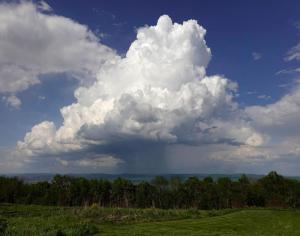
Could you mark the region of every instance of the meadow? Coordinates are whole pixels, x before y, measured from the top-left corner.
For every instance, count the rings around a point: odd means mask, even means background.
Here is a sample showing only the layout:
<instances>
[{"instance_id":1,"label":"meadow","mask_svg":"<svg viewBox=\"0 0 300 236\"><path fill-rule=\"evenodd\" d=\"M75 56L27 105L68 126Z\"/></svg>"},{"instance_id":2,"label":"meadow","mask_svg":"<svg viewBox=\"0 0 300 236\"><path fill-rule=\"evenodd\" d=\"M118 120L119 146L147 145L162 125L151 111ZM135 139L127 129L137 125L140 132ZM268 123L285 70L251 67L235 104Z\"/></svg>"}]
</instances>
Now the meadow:
<instances>
[{"instance_id":1,"label":"meadow","mask_svg":"<svg viewBox=\"0 0 300 236\"><path fill-rule=\"evenodd\" d=\"M274 209L260 208L238 209L208 210L181 210L143 209L103 208L96 205L85 207L53 207L32 205L0 204L0 235L19 236L26 236L30 235L41 236L72 236L105 235L110 236L134 235L138 236L163 235L207 235L232 236L268 235L300 235L300 211L292 209Z\"/></svg>"}]
</instances>

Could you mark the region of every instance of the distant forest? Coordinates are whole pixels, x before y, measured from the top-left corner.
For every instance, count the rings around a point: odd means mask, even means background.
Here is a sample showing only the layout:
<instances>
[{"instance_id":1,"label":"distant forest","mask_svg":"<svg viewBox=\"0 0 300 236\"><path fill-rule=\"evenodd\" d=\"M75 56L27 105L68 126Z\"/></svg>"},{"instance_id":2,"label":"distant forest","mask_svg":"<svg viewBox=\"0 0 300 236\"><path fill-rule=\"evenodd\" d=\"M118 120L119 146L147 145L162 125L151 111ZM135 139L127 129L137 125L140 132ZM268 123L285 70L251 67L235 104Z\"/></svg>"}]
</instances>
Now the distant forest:
<instances>
[{"instance_id":1,"label":"distant forest","mask_svg":"<svg viewBox=\"0 0 300 236\"><path fill-rule=\"evenodd\" d=\"M0 203L7 203L30 204L65 206L86 206L96 204L103 207L142 208L184 209L188 208L201 209L221 209L228 208L261 207L300 208L300 183L298 180L286 178L273 171L261 178L256 180L249 179L246 175L242 175L236 182L227 177L223 177L215 180L209 176L201 180L196 177L191 177L183 181L178 177L173 177L169 180L161 176L157 176L150 182L145 181L134 184L129 180L122 178L118 178L112 181L103 179L97 180L91 180L81 177L74 177L57 175L49 182L26 183L22 180L16 177L0 177Z\"/></svg>"}]
</instances>

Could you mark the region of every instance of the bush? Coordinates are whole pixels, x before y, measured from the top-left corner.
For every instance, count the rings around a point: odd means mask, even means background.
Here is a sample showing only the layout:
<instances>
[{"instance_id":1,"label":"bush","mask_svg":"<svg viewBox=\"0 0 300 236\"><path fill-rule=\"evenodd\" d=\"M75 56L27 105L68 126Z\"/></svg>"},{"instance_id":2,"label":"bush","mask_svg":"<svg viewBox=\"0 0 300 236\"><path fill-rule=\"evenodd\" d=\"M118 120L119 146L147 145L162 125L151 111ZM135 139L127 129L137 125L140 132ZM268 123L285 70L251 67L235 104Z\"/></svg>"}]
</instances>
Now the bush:
<instances>
[{"instance_id":1,"label":"bush","mask_svg":"<svg viewBox=\"0 0 300 236\"><path fill-rule=\"evenodd\" d=\"M57 231L55 236L66 236L66 234L61 230L59 230Z\"/></svg>"},{"instance_id":2,"label":"bush","mask_svg":"<svg viewBox=\"0 0 300 236\"><path fill-rule=\"evenodd\" d=\"M3 218L0 218L0 236L5 235L6 230L8 225L7 220Z\"/></svg>"},{"instance_id":3,"label":"bush","mask_svg":"<svg viewBox=\"0 0 300 236\"><path fill-rule=\"evenodd\" d=\"M97 233L98 231L97 227L95 225L87 223L80 223L78 227L78 229L77 227L72 235L73 236L91 236Z\"/></svg>"}]
</instances>

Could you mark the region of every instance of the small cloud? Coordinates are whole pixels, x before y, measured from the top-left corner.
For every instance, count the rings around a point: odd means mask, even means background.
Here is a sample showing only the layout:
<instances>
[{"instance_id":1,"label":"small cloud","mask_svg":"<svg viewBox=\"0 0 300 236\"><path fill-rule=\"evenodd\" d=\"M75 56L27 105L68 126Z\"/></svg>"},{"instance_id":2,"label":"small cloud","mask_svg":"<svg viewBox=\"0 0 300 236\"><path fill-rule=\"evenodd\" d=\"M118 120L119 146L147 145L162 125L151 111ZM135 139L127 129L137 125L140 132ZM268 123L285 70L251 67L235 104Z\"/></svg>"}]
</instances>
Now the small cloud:
<instances>
[{"instance_id":1,"label":"small cloud","mask_svg":"<svg viewBox=\"0 0 300 236\"><path fill-rule=\"evenodd\" d=\"M255 91L249 91L245 93L249 95L257 94L257 92Z\"/></svg>"},{"instance_id":2,"label":"small cloud","mask_svg":"<svg viewBox=\"0 0 300 236\"><path fill-rule=\"evenodd\" d=\"M126 24L128 23L124 21L125 22L116 22L112 24L113 26L120 27L125 25Z\"/></svg>"},{"instance_id":3,"label":"small cloud","mask_svg":"<svg viewBox=\"0 0 300 236\"><path fill-rule=\"evenodd\" d=\"M293 47L289 50L288 51L286 54L286 56L284 58L285 61L300 60L300 43L297 44L297 45Z\"/></svg>"},{"instance_id":4,"label":"small cloud","mask_svg":"<svg viewBox=\"0 0 300 236\"><path fill-rule=\"evenodd\" d=\"M89 156L79 160L67 160L60 158L56 158L56 161L61 165L65 167L70 167L75 166L91 168L111 167L115 167L126 162L118 158L108 155L97 155L95 156Z\"/></svg>"},{"instance_id":5,"label":"small cloud","mask_svg":"<svg viewBox=\"0 0 300 236\"><path fill-rule=\"evenodd\" d=\"M278 87L281 88L285 88L289 86L291 84L286 84L288 83L284 84L279 84Z\"/></svg>"},{"instance_id":6,"label":"small cloud","mask_svg":"<svg viewBox=\"0 0 300 236\"><path fill-rule=\"evenodd\" d=\"M90 167L94 168L101 167L113 167L118 165L124 163L124 161L118 158L116 158L112 156L99 156L91 158L86 158L76 161L76 165L84 167Z\"/></svg>"},{"instance_id":7,"label":"small cloud","mask_svg":"<svg viewBox=\"0 0 300 236\"><path fill-rule=\"evenodd\" d=\"M37 99L41 100L45 100L46 98L46 97L41 95L37 97L39 98Z\"/></svg>"},{"instance_id":8,"label":"small cloud","mask_svg":"<svg viewBox=\"0 0 300 236\"><path fill-rule=\"evenodd\" d=\"M292 69L284 69L277 72L276 73L275 75L286 74L290 74L299 73L300 72L300 68L296 68Z\"/></svg>"},{"instance_id":9,"label":"small cloud","mask_svg":"<svg viewBox=\"0 0 300 236\"><path fill-rule=\"evenodd\" d=\"M258 60L262 58L262 54L257 52L252 52L253 61L254 59L255 61Z\"/></svg>"},{"instance_id":10,"label":"small cloud","mask_svg":"<svg viewBox=\"0 0 300 236\"><path fill-rule=\"evenodd\" d=\"M5 105L10 106L16 109L19 109L22 103L20 99L14 95L11 95L7 97L6 96L2 97L2 100L7 104Z\"/></svg>"},{"instance_id":11,"label":"small cloud","mask_svg":"<svg viewBox=\"0 0 300 236\"><path fill-rule=\"evenodd\" d=\"M40 11L49 12L53 11L52 7L47 3L46 2L42 0L43 1L39 1L37 4L37 7Z\"/></svg>"},{"instance_id":12,"label":"small cloud","mask_svg":"<svg viewBox=\"0 0 300 236\"><path fill-rule=\"evenodd\" d=\"M100 29L96 29L95 31L94 29L94 34L99 38L101 39L106 38L110 36L108 33L103 33L105 32L100 31Z\"/></svg>"},{"instance_id":13,"label":"small cloud","mask_svg":"<svg viewBox=\"0 0 300 236\"><path fill-rule=\"evenodd\" d=\"M96 14L100 16L107 17L108 17L114 20L116 19L116 15L111 12L103 10L100 10L96 8L93 8L92 11Z\"/></svg>"},{"instance_id":14,"label":"small cloud","mask_svg":"<svg viewBox=\"0 0 300 236\"><path fill-rule=\"evenodd\" d=\"M257 98L260 99L267 100L271 99L271 96L263 94L262 95L258 95Z\"/></svg>"}]
</instances>

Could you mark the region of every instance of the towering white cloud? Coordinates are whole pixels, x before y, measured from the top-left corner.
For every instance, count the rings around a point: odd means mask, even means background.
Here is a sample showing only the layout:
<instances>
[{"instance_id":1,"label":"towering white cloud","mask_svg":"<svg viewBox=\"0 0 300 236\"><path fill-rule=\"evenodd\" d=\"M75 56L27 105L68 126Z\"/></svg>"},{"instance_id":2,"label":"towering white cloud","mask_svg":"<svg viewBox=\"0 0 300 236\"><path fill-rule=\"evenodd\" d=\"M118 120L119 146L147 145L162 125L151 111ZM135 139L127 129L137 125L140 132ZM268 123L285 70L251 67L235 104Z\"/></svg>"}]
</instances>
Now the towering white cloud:
<instances>
[{"instance_id":1,"label":"towering white cloud","mask_svg":"<svg viewBox=\"0 0 300 236\"><path fill-rule=\"evenodd\" d=\"M125 56L120 56L113 50L101 44L96 36L85 26L63 17L53 15L51 7L44 2L37 5L29 2L23 2L19 4L0 4L0 93L4 93L4 102L16 107L20 106L21 102L16 95L20 91L40 82L41 75L55 73L69 73L81 81L80 85L74 93L76 102L60 109L63 121L60 127L51 121L44 121L34 126L17 145L13 153L12 166L20 167L21 163L37 164L40 159L50 163L55 162L64 168L105 168L109 170L123 166L137 169L144 165L149 170L157 170L158 166L164 168L162 160L157 166L155 160L171 153L179 166L206 167L213 164L216 169L219 162L227 168L240 164L252 166L259 164L299 157L300 153L300 87L297 85L277 102L263 106L252 106L241 109L234 99L239 85L219 75L206 75L206 69L211 58L211 52L204 39L206 32L195 20L188 20L181 24L175 23L166 15L160 17L156 25L140 27L137 31L137 36L130 46ZM297 59L297 46L287 54L287 60ZM10 162L8 157L0 165L3 170ZM181 153L189 153L189 158Z\"/></svg>"},{"instance_id":2,"label":"towering white cloud","mask_svg":"<svg viewBox=\"0 0 300 236\"><path fill-rule=\"evenodd\" d=\"M124 58L118 57L117 55L101 66L97 73L97 80L90 86L85 85L78 88L75 92L77 102L61 109L64 121L62 126L56 128L53 122L46 121L33 127L31 131L27 133L23 141L18 141L17 152L31 156L48 155L60 155L64 153L95 149L99 152L114 154L112 149L106 150L108 146L118 145L123 142L134 149L136 145L135 140L164 145L180 143L190 144L213 143L227 143L231 145L245 144L251 146L259 146L264 142L264 138L250 126L238 106L233 100L237 85L233 82L219 75L207 76L206 69L211 57L211 52L204 39L206 31L194 20L188 20L181 24L173 23L169 16L164 15L159 18L156 26L146 26L138 29L136 39L131 45ZM94 163L86 160L78 163ZM119 149L118 155L122 158L122 153Z\"/></svg>"}]
</instances>

